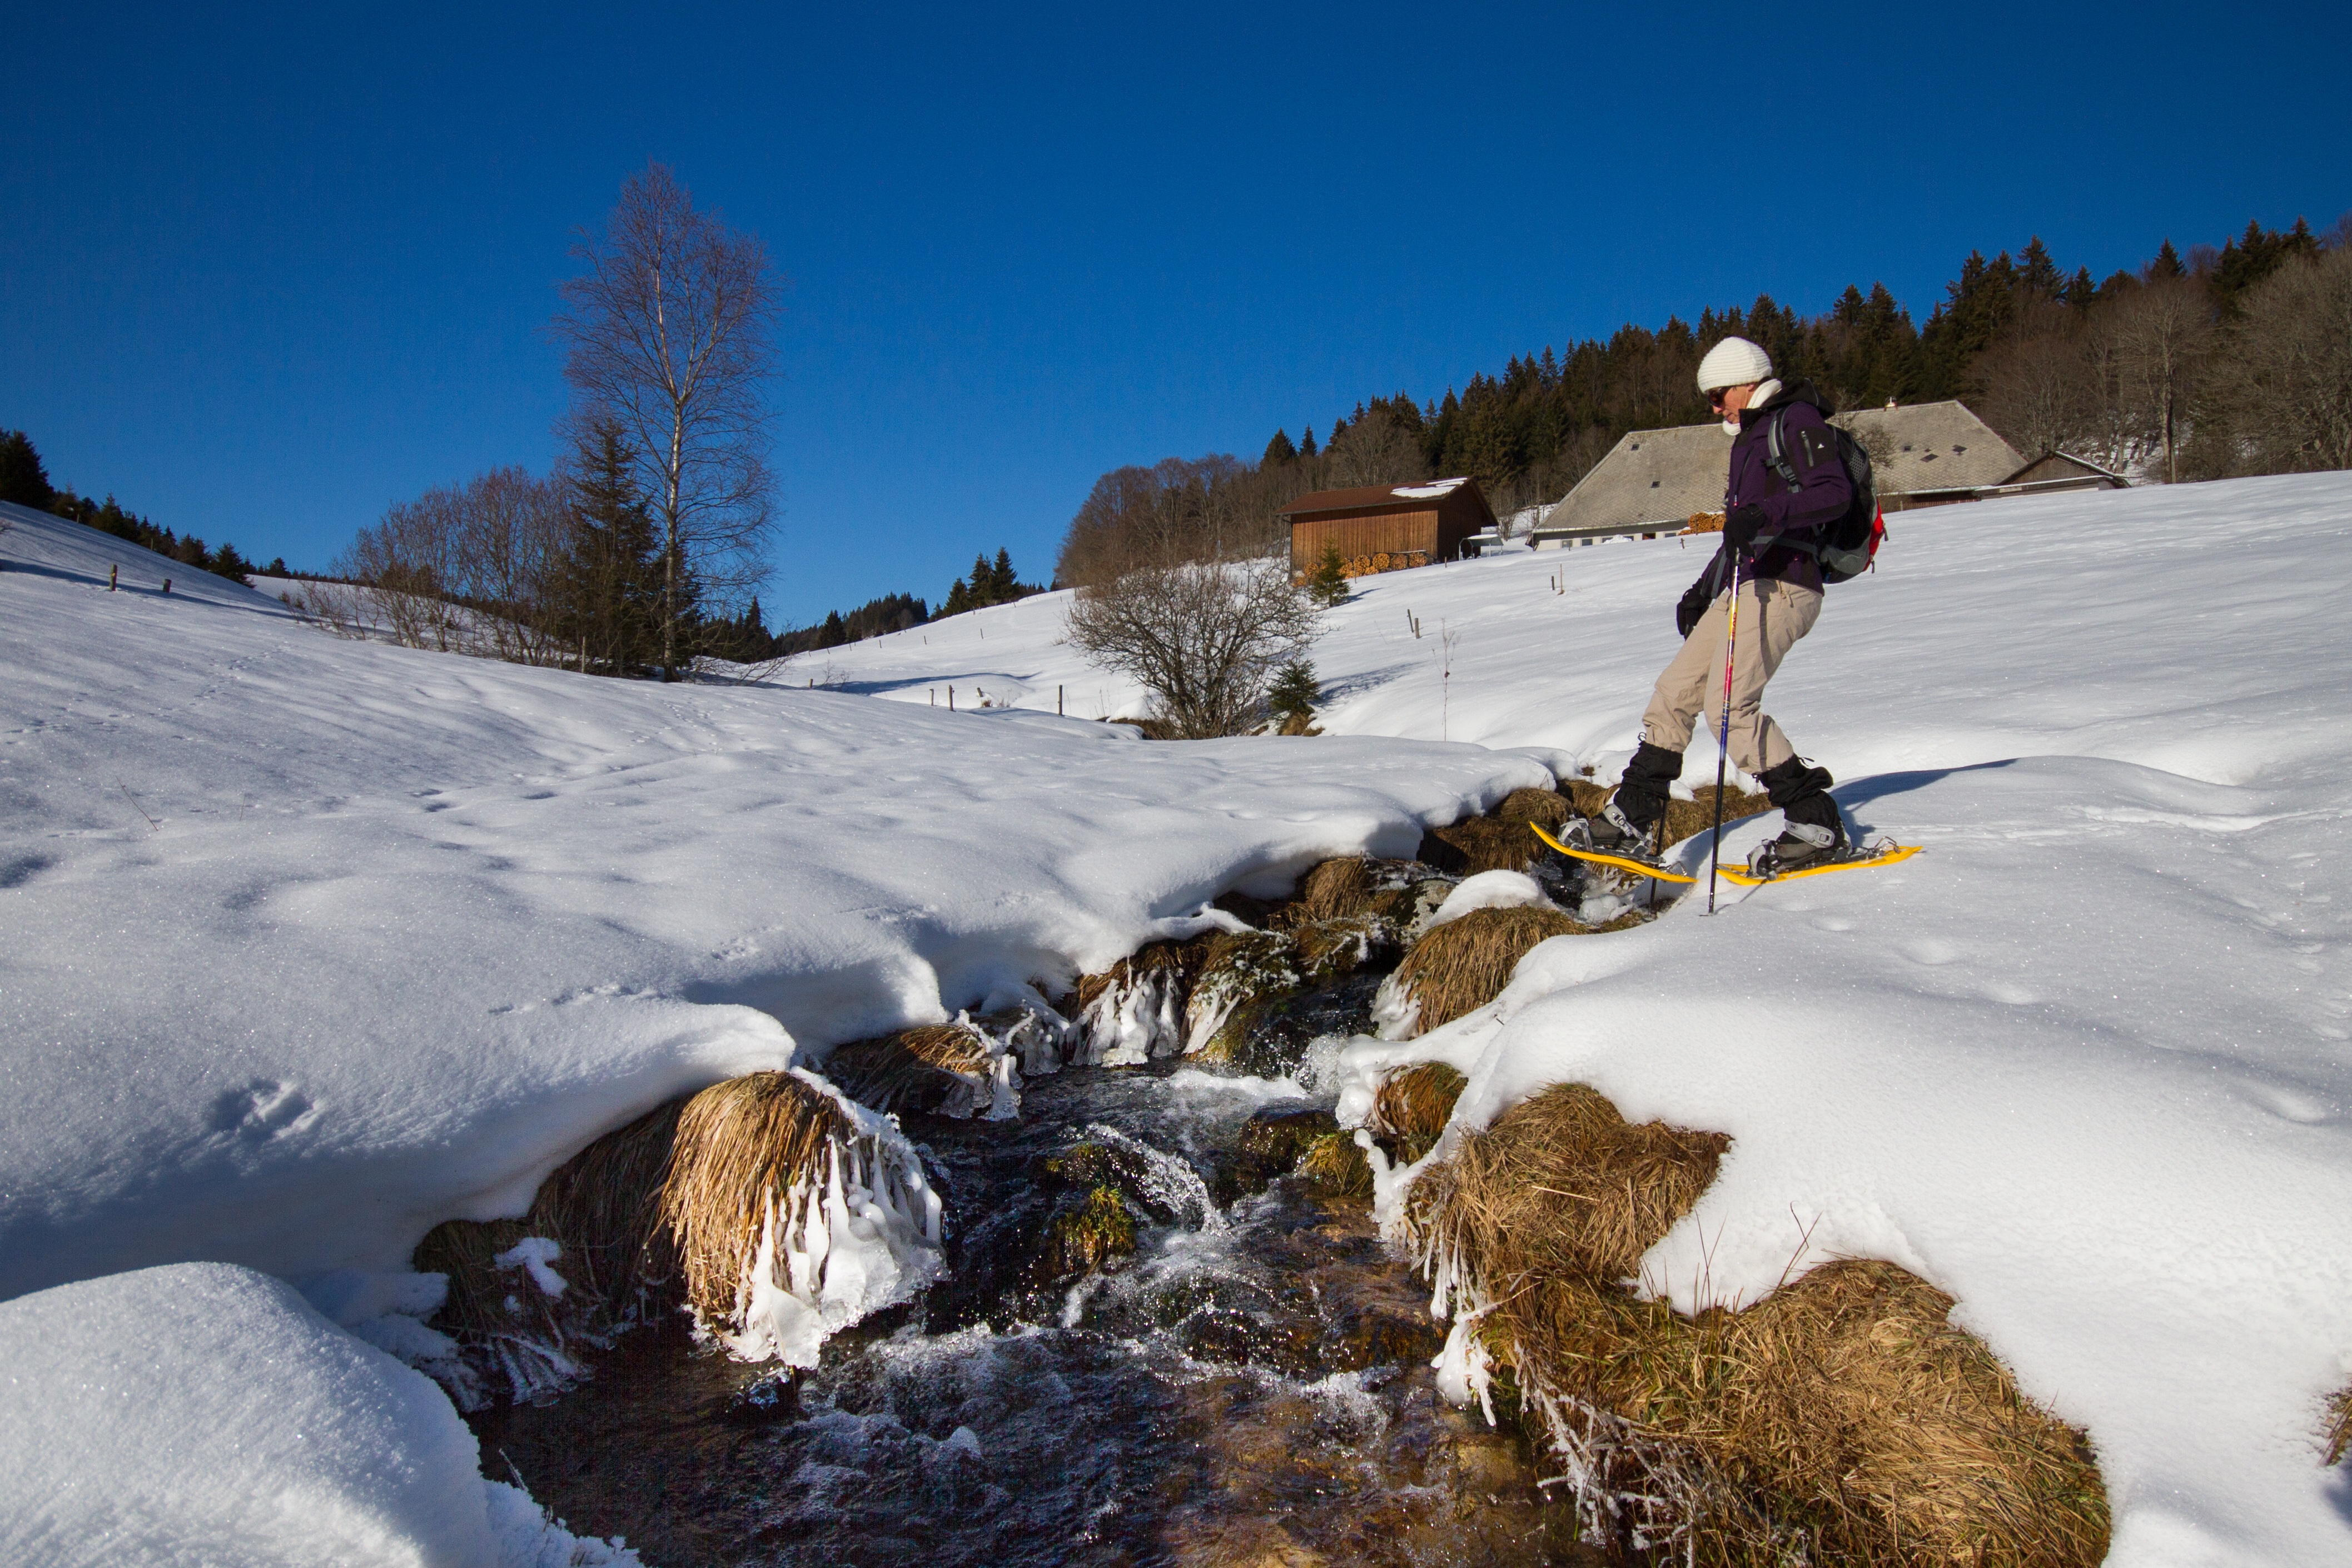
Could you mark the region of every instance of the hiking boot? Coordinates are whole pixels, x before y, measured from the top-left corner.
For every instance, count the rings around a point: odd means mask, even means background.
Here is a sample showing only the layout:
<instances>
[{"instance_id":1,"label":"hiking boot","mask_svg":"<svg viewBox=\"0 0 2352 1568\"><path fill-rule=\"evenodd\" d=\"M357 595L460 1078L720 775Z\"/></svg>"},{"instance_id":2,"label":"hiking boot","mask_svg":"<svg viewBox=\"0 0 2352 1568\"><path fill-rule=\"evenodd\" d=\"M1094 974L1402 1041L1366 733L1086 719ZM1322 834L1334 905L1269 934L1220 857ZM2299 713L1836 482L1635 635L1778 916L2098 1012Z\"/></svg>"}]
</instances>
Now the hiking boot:
<instances>
[{"instance_id":1,"label":"hiking boot","mask_svg":"<svg viewBox=\"0 0 2352 1568\"><path fill-rule=\"evenodd\" d=\"M1613 797L1597 815L1582 821L1583 835L1591 848L1610 853L1645 852L1650 836L1648 828L1633 821Z\"/></svg>"},{"instance_id":2,"label":"hiking boot","mask_svg":"<svg viewBox=\"0 0 2352 1568\"><path fill-rule=\"evenodd\" d=\"M1759 877L1776 876L1839 858L1847 844L1842 826L1825 827L1814 823L1791 821L1776 840L1759 847L1750 855L1749 874Z\"/></svg>"},{"instance_id":3,"label":"hiking boot","mask_svg":"<svg viewBox=\"0 0 2352 1568\"><path fill-rule=\"evenodd\" d=\"M1782 810L1785 830L1778 839L1758 850L1750 861L1751 873L1759 876L1780 874L1836 859L1843 852L1847 842L1841 810L1828 791L1834 781L1827 770L1793 758L1759 775L1773 804Z\"/></svg>"},{"instance_id":4,"label":"hiking boot","mask_svg":"<svg viewBox=\"0 0 2352 1568\"><path fill-rule=\"evenodd\" d=\"M1672 784L1682 770L1683 756L1643 741L1627 765L1616 791L1599 813L1585 820L1588 841L1591 848L1612 853L1646 853L1651 830L1666 810Z\"/></svg>"}]
</instances>

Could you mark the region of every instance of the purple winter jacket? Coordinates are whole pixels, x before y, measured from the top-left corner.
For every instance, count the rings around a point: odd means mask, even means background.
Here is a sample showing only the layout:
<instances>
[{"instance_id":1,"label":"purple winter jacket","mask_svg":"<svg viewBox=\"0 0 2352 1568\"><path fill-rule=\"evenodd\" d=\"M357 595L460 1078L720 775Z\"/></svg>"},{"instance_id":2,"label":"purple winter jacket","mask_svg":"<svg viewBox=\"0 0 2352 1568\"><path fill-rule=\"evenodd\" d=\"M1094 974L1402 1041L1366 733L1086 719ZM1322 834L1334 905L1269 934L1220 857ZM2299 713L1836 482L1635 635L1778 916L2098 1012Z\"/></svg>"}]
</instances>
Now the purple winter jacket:
<instances>
[{"instance_id":1,"label":"purple winter jacket","mask_svg":"<svg viewBox=\"0 0 2352 1568\"><path fill-rule=\"evenodd\" d=\"M1780 535L1809 542L1818 541L1820 528L1843 517L1852 499L1852 484L1811 382L1801 381L1781 390L1762 405L1741 412L1741 431L1730 454L1725 512L1752 502L1763 508L1769 519L1759 536ZM1806 551L1780 546L1767 548L1746 570L1743 575L1773 578L1818 591L1823 586L1817 559ZM1769 460L1765 422L1773 410L1782 410L1783 456L1796 470L1801 487L1789 491ZM1720 548L1706 571L1715 593L1727 584L1727 552Z\"/></svg>"}]
</instances>

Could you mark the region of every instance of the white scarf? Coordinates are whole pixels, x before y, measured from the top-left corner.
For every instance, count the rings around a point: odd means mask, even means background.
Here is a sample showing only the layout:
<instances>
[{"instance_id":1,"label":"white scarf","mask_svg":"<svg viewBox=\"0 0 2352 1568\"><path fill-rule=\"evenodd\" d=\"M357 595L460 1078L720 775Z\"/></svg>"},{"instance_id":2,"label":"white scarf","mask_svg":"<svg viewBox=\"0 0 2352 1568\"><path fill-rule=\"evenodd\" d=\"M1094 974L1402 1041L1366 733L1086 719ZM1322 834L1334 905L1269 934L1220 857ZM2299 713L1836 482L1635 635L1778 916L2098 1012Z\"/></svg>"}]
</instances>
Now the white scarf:
<instances>
[{"instance_id":1,"label":"white scarf","mask_svg":"<svg viewBox=\"0 0 2352 1568\"><path fill-rule=\"evenodd\" d=\"M1782 391L1782 382L1774 377L1759 383L1744 406L1748 409L1758 408ZM1739 414L1730 414L1723 421L1723 427L1727 434L1737 437L1741 428Z\"/></svg>"}]
</instances>

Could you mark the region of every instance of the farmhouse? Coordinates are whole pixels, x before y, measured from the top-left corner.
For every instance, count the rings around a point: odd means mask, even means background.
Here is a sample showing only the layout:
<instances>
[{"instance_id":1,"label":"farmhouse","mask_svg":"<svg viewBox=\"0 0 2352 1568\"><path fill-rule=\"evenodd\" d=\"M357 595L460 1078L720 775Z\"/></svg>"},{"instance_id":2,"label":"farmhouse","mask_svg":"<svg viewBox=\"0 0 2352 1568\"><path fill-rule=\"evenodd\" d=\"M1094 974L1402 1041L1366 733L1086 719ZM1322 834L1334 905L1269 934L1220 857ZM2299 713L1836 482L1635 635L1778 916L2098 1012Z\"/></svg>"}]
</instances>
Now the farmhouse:
<instances>
[{"instance_id":1,"label":"farmhouse","mask_svg":"<svg viewBox=\"0 0 2352 1568\"><path fill-rule=\"evenodd\" d=\"M1295 575L1313 572L1328 544L1336 546L1350 577L1455 559L1464 554L1466 540L1496 528L1496 515L1474 479L1455 477L1415 485L1366 486L1303 495L1280 511L1291 529L1291 565Z\"/></svg>"},{"instance_id":2,"label":"farmhouse","mask_svg":"<svg viewBox=\"0 0 2352 1568\"><path fill-rule=\"evenodd\" d=\"M1852 432L1871 455L1881 507L1885 513L2008 494L2122 486L2122 478L2079 459L2055 453L2029 464L2005 440L1957 400L1861 410L1837 415L1832 422ZM1651 536L1679 531L1696 516L1720 511L1731 439L1718 422L1629 433L1570 493L1533 532L1535 549L1559 548L1613 537Z\"/></svg>"}]
</instances>

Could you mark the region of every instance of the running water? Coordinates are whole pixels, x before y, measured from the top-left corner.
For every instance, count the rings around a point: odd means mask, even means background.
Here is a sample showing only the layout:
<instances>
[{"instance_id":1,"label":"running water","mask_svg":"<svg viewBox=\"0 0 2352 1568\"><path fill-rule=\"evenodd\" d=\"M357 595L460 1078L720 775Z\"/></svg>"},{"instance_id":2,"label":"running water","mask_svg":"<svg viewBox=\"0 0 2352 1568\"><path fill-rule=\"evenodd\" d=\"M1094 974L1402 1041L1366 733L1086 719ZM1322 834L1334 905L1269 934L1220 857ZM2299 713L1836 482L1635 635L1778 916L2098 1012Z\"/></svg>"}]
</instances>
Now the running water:
<instances>
[{"instance_id":1,"label":"running water","mask_svg":"<svg viewBox=\"0 0 2352 1568\"><path fill-rule=\"evenodd\" d=\"M1286 1006L1243 1054L1261 1076L1170 1061L1132 1068L1080 1068L1027 1082L1018 1123L905 1118L949 1202L950 1274L923 1299L829 1341L820 1368L794 1378L699 1347L677 1319L625 1336L585 1384L553 1403L488 1415L481 1424L491 1473L509 1469L575 1531L624 1535L657 1568L720 1564L1528 1564L1590 1560L1568 1542L1566 1510L1546 1507L1522 1446L1437 1398L1430 1362L1443 1340L1427 1315L1427 1290L1380 1242L1360 1204L1319 1199L1295 1176L1252 1181L1238 1144L1253 1113L1329 1106L1314 1089L1335 1037L1363 1027L1374 976ZM1068 1251L1039 1245L1083 1195L1108 1186L1136 1219L1133 1252L1067 1280Z\"/></svg>"}]
</instances>

